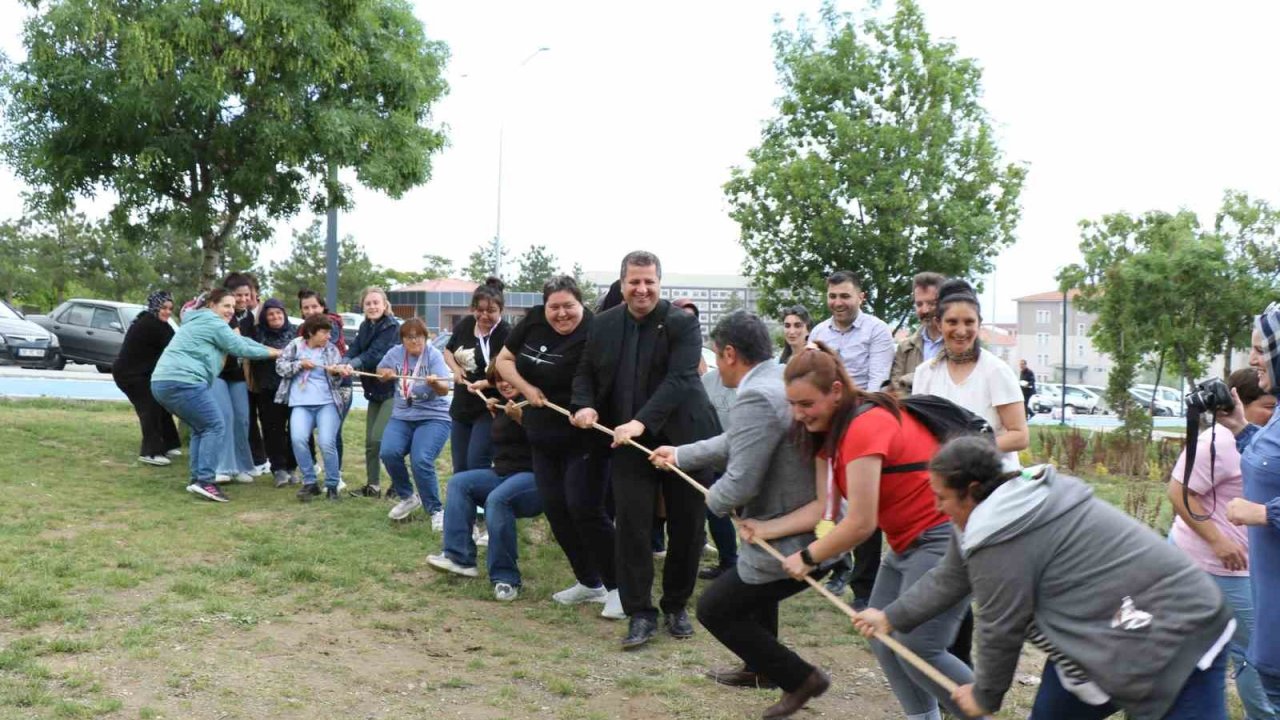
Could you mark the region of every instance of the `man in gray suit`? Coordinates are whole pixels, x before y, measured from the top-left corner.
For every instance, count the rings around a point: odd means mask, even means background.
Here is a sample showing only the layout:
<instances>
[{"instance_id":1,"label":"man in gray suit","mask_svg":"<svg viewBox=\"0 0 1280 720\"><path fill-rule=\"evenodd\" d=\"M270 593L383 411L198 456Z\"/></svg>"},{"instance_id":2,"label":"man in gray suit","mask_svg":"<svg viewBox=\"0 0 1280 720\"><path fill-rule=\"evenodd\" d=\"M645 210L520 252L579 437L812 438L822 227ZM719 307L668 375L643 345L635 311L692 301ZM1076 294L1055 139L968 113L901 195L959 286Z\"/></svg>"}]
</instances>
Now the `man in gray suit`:
<instances>
[{"instance_id":1,"label":"man in gray suit","mask_svg":"<svg viewBox=\"0 0 1280 720\"><path fill-rule=\"evenodd\" d=\"M816 501L815 464L790 435L791 417L780 365L772 361L772 344L764 323L755 315L738 309L722 318L710 333L722 384L738 391L729 411L728 430L721 435L689 444L656 448L650 460L659 467L675 466L687 471L710 470L722 473L710 489L706 507L721 517L738 509L745 540L752 536L767 540L784 555L802 550L815 538L811 528L777 528L770 521ZM829 688L828 676L777 641L779 602L805 589L807 584L790 579L777 561L757 546L744 543L736 566L720 575L699 598L696 615L703 626L744 661L743 667L712 671L707 675L725 685L780 687L784 692L780 701L765 711L765 718L786 717Z\"/></svg>"}]
</instances>

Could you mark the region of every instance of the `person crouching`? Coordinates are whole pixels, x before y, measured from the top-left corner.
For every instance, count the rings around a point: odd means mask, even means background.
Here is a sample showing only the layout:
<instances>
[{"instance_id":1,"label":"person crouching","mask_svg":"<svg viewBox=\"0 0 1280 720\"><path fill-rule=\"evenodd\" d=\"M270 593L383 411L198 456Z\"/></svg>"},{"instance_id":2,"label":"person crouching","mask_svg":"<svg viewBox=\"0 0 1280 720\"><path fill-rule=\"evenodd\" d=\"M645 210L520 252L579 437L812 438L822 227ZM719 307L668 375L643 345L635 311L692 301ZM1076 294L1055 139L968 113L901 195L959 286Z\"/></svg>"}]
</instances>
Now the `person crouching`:
<instances>
[{"instance_id":1,"label":"person crouching","mask_svg":"<svg viewBox=\"0 0 1280 720\"><path fill-rule=\"evenodd\" d=\"M282 379L276 394L276 402L290 405L290 440L303 482L296 497L305 502L320 494L315 465L307 448L313 429L317 432L317 442L325 470L327 499L337 500L341 472L337 449L337 437L346 408L350 400L350 387L343 387L339 369L341 354L328 340L332 331L329 318L320 315L307 318L302 324L300 337L290 342L277 361L277 372Z\"/></svg>"}]
</instances>

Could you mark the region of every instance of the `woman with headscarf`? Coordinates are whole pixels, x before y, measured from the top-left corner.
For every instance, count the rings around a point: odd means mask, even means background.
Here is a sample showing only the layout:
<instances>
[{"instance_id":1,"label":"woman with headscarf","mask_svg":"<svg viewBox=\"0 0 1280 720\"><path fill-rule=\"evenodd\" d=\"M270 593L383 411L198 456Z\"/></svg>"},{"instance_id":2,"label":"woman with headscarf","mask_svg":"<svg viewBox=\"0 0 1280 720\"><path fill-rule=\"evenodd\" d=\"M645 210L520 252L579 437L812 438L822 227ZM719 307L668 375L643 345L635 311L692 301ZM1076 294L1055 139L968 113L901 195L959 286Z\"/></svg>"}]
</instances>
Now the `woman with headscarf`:
<instances>
[{"instance_id":1,"label":"woman with headscarf","mask_svg":"<svg viewBox=\"0 0 1280 720\"><path fill-rule=\"evenodd\" d=\"M157 362L175 333L169 322L174 306L172 295L167 290L157 290L148 296L146 309L139 314L127 330L118 356L112 367L113 380L132 404L140 422L142 437L138 460L143 463L156 466L168 466L171 462L170 458L181 455L181 442L171 414L156 401L150 390L151 377Z\"/></svg>"},{"instance_id":2,"label":"woman with headscarf","mask_svg":"<svg viewBox=\"0 0 1280 720\"><path fill-rule=\"evenodd\" d=\"M276 488L299 481L296 474L298 465L292 449L289 428L290 406L276 402L275 397L281 381L276 362L271 360L255 360L250 365L258 392L253 396L258 405L258 415L261 421L264 445L271 467ZM283 351L296 336L296 330L289 319L283 302L272 297L263 303L256 339L260 344Z\"/></svg>"},{"instance_id":3,"label":"woman with headscarf","mask_svg":"<svg viewBox=\"0 0 1280 720\"><path fill-rule=\"evenodd\" d=\"M1280 423L1280 412L1274 413L1264 427L1247 422L1239 395L1233 388L1234 408L1229 414L1219 414L1219 422L1235 435L1237 447L1240 451L1244 490L1243 497L1232 499L1226 508L1229 522L1248 527L1248 564L1251 574L1255 623L1247 660L1257 671L1264 690L1273 707L1280 707ZM1258 373L1258 383L1263 392L1277 393L1277 377L1280 373L1280 303L1273 303L1258 317L1253 333L1249 364Z\"/></svg>"}]
</instances>

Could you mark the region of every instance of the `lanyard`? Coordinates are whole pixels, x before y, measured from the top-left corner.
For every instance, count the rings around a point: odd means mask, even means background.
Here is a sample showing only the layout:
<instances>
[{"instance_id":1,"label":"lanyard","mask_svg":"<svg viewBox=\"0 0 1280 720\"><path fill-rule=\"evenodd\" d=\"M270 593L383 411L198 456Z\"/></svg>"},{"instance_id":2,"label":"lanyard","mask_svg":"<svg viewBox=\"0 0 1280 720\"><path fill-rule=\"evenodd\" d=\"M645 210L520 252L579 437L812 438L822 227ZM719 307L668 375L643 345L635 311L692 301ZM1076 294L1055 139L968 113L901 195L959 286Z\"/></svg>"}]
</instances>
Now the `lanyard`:
<instances>
[{"instance_id":1,"label":"lanyard","mask_svg":"<svg viewBox=\"0 0 1280 720\"><path fill-rule=\"evenodd\" d=\"M407 375L417 376L427 352L426 347L419 356L411 372L410 373L408 362L409 355L406 349L404 356L403 370L402 374ZM415 381L405 379L401 381L401 388L403 397L407 401L411 401L411 387Z\"/></svg>"},{"instance_id":2,"label":"lanyard","mask_svg":"<svg viewBox=\"0 0 1280 720\"><path fill-rule=\"evenodd\" d=\"M300 354L303 359L310 359L310 356L314 354L313 349L308 346L305 340L303 340L303 345ZM307 385L308 380L316 368L311 369L313 370L303 372L299 384L299 388L303 388Z\"/></svg>"},{"instance_id":3,"label":"lanyard","mask_svg":"<svg viewBox=\"0 0 1280 720\"><path fill-rule=\"evenodd\" d=\"M480 350L485 363L486 367L490 364L490 358L491 354L490 347L490 342L493 331L496 329L496 323L484 336L476 335L477 344Z\"/></svg>"}]
</instances>

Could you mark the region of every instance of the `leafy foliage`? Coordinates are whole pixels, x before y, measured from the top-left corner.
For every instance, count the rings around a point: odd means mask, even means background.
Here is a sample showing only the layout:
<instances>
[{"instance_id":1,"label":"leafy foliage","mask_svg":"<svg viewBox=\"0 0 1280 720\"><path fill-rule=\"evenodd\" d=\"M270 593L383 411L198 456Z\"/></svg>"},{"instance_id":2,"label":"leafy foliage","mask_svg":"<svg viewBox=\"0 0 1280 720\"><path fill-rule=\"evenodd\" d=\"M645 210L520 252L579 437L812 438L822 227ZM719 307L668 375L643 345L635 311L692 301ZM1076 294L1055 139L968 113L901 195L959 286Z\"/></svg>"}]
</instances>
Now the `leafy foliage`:
<instances>
[{"instance_id":1,"label":"leafy foliage","mask_svg":"<svg viewBox=\"0 0 1280 720\"><path fill-rule=\"evenodd\" d=\"M473 251L468 258L468 264L463 271L465 278L477 283L482 283L490 276L502 277L507 261L508 247L499 245L498 240L490 240L484 245Z\"/></svg>"},{"instance_id":2,"label":"leafy foliage","mask_svg":"<svg viewBox=\"0 0 1280 720\"><path fill-rule=\"evenodd\" d=\"M290 256L284 261L271 264L267 280L271 293L288 302L300 289L309 288L323 294L326 286L326 271L325 236L321 221L317 219L307 229L293 232ZM386 286L399 279L404 274L391 272L374 264L352 235L347 235L339 239L338 255L339 271L338 292L338 308L330 308L332 312L357 311L361 291L368 286Z\"/></svg>"},{"instance_id":3,"label":"leafy foliage","mask_svg":"<svg viewBox=\"0 0 1280 720\"><path fill-rule=\"evenodd\" d=\"M558 274L557 266L558 261L555 255L549 251L545 245L531 245L518 259L518 273L515 281L509 289L521 292L541 292L543 286L548 279Z\"/></svg>"},{"instance_id":4,"label":"leafy foliage","mask_svg":"<svg viewBox=\"0 0 1280 720\"><path fill-rule=\"evenodd\" d=\"M289 217L306 205L316 210L348 203L347 188L327 179L330 166L353 168L360 183L396 196L430 179L430 157L445 145L443 132L429 126L431 106L447 91L440 72L448 54L444 44L428 40L409 3L399 0L157 0L49 1L24 26L25 61L4 67L0 85L7 93L6 124L0 148L21 179L38 191L33 199L56 215L73 206L77 197L110 190L116 196L115 221L200 242L202 285L213 284L221 258L238 225Z\"/></svg>"},{"instance_id":5,"label":"leafy foliage","mask_svg":"<svg viewBox=\"0 0 1280 720\"><path fill-rule=\"evenodd\" d=\"M778 115L767 123L760 145L749 152L750 166L735 168L725 190L746 254L745 271L762 292L762 310L771 314L784 304L796 302L823 309L824 278L835 270L849 269L861 276L869 307L892 325L910 318L911 275L924 269L972 278L990 272L994 256L1013 241L1025 168L1019 165L1004 166L985 111L979 102L982 72L973 61L959 57L953 43L933 41L926 29L923 14L913 0L902 0L888 21L871 17L858 26L828 5L823 8L819 34L802 24L794 34L780 29L774 34L775 63L784 94L777 101Z\"/></svg>"}]
</instances>

